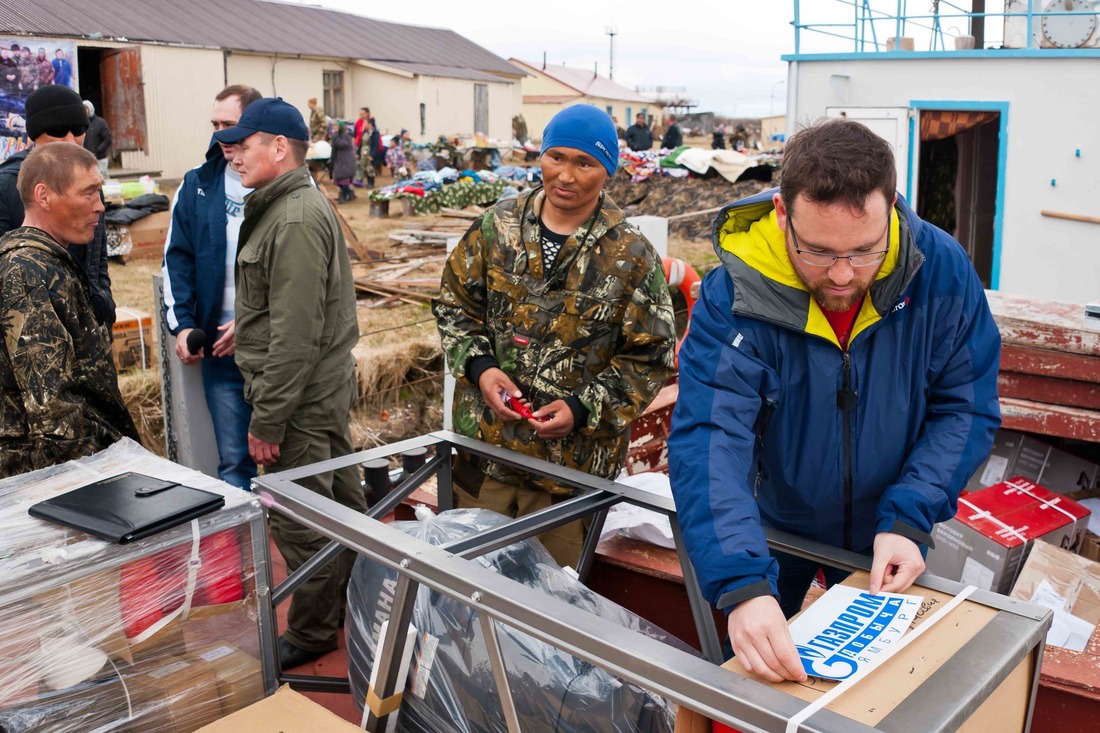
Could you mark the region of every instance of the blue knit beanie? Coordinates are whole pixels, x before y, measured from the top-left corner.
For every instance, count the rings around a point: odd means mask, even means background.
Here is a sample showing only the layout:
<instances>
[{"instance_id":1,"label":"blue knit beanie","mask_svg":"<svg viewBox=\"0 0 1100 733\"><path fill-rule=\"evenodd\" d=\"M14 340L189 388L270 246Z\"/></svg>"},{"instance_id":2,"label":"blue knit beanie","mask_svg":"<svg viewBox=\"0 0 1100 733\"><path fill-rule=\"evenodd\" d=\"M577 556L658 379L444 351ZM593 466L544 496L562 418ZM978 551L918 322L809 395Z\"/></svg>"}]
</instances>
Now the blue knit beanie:
<instances>
[{"instance_id":1,"label":"blue knit beanie","mask_svg":"<svg viewBox=\"0 0 1100 733\"><path fill-rule=\"evenodd\" d=\"M578 104L566 108L556 114L547 125L543 133L540 155L553 147L563 147L581 150L593 156L604 166L610 176L614 175L618 166L618 136L614 123L606 112L594 106L585 104Z\"/></svg>"}]
</instances>

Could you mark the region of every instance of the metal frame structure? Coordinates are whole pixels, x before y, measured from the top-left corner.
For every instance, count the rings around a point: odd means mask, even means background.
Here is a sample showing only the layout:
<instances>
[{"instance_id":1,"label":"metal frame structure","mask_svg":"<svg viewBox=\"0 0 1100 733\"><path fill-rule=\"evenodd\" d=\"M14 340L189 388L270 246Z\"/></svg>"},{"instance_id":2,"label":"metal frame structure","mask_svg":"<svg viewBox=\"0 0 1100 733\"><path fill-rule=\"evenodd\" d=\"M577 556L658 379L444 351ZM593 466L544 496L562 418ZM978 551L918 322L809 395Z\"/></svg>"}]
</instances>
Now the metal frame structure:
<instances>
[{"instance_id":1,"label":"metal frame structure","mask_svg":"<svg viewBox=\"0 0 1100 733\"><path fill-rule=\"evenodd\" d=\"M348 547L399 574L388 630L379 642L374 694L385 702L402 689L400 662L417 592L422 585L478 611L509 733L522 731L507 683L506 665L497 642L496 625L503 623L667 699L746 732L784 732L788 720L808 704L767 685L720 668L721 654L714 625L684 548L672 501L637 489L508 451L448 432L438 433L255 479L263 504L334 540L272 592L273 606L287 597L312 572ZM622 500L669 516L684 573L684 581L703 648L702 659L598 617L498 574L469 559L588 515L595 515L579 572L589 569L606 510ZM828 710L817 711L798 730L819 733L858 733L874 730L899 732L956 730L1023 659L1033 654L1036 669L1029 696L1028 725L1033 708L1046 629L1050 626L1051 612L979 590L970 599L1000 611L991 622L874 729ZM552 478L581 492L573 498L448 545L432 546L380 521L430 475L437 475L440 510L452 506L451 455L455 449ZM294 483L303 477L397 454L416 447L434 447L435 457L409 476L365 516ZM846 570L868 569L870 558L769 530L769 544L775 548ZM348 680L284 675L279 679L301 689L330 692L349 691ZM935 590L957 594L963 586L931 576L921 576L920 583ZM367 715L363 728L373 731L384 730L389 716Z\"/></svg>"}]
</instances>

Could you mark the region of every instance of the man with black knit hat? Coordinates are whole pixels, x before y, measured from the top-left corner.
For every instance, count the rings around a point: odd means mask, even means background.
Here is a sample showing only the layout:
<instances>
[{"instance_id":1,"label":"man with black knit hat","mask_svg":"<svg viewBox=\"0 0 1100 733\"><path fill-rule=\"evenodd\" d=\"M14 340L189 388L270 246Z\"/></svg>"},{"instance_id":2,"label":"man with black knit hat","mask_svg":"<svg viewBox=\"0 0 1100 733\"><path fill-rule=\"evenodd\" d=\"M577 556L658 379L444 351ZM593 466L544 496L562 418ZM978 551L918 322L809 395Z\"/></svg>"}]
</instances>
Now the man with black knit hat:
<instances>
[{"instance_id":1,"label":"man with black knit hat","mask_svg":"<svg viewBox=\"0 0 1100 733\"><path fill-rule=\"evenodd\" d=\"M606 479L614 479L624 467L629 425L645 409L674 370L674 315L659 255L602 189L618 166L618 138L613 121L603 110L581 103L557 113L544 130L541 149L543 186L500 202L477 219L447 261L434 310L449 367L458 381L454 398L454 431ZM453 474L459 507L488 508L513 517L529 514L573 495L573 488L461 452ZM539 538L560 565L576 565L583 544L584 524L580 520L544 533Z\"/></svg>"},{"instance_id":2,"label":"man with black knit hat","mask_svg":"<svg viewBox=\"0 0 1100 733\"><path fill-rule=\"evenodd\" d=\"M89 126L89 119L81 98L73 89L57 84L51 84L40 87L26 98L26 131L35 146L64 142L82 145ZM92 305L98 322L107 328L108 336L115 321L115 304L112 297L108 267L104 218L102 211L93 237L89 242L71 244L68 252L82 265L89 282ZM23 162L29 153L29 149L14 154L0 164L0 236L23 224L24 208L17 187L17 178Z\"/></svg>"}]
</instances>

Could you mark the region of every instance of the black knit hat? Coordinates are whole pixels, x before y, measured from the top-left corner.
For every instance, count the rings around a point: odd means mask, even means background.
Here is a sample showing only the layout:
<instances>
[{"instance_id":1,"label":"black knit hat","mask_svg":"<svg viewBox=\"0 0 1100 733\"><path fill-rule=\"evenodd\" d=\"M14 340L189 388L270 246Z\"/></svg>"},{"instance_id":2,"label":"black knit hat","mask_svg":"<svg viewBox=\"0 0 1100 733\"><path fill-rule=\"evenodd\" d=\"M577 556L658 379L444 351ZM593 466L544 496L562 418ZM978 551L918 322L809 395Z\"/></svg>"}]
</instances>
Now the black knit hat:
<instances>
[{"instance_id":1,"label":"black knit hat","mask_svg":"<svg viewBox=\"0 0 1100 733\"><path fill-rule=\"evenodd\" d=\"M47 129L55 127L89 127L89 119L81 98L75 91L64 85L52 84L41 87L30 94L26 100L26 129L31 140L35 140Z\"/></svg>"}]
</instances>

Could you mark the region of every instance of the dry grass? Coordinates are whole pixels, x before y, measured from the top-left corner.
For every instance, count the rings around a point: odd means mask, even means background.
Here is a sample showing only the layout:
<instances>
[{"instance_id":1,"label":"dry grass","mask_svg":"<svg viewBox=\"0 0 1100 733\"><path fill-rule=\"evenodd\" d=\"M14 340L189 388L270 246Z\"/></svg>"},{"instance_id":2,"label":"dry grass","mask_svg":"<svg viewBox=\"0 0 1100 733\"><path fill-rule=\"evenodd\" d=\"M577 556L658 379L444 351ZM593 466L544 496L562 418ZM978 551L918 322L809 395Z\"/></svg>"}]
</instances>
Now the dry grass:
<instances>
[{"instance_id":1,"label":"dry grass","mask_svg":"<svg viewBox=\"0 0 1100 733\"><path fill-rule=\"evenodd\" d=\"M152 369L126 372L119 377L119 386L124 401L136 426L143 446L160 456L164 456L166 452L159 371Z\"/></svg>"}]
</instances>

